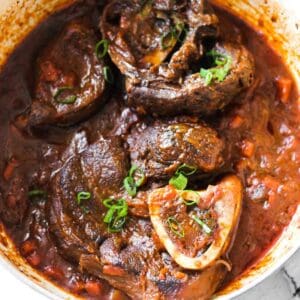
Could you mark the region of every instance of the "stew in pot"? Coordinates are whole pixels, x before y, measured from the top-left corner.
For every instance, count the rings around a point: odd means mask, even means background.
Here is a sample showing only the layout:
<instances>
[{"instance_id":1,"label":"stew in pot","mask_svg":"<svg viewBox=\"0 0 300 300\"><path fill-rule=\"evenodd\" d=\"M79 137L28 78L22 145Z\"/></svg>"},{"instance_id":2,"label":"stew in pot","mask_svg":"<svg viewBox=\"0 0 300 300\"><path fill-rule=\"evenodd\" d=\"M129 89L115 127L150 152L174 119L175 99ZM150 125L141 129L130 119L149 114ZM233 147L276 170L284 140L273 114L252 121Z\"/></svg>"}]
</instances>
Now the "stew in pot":
<instances>
[{"instance_id":1,"label":"stew in pot","mask_svg":"<svg viewBox=\"0 0 300 300\"><path fill-rule=\"evenodd\" d=\"M3 108L0 120L0 143L2 149L0 163L0 215L8 233L27 262L50 280L73 293L87 299L209 299L216 291L236 278L257 261L279 236L294 214L300 195L300 129L296 87L282 60L270 47L259 33L250 28L241 20L202 0L173 1L169 0L138 1L134 0L91 1L80 2L51 16L36 28L13 53L0 74L0 103Z\"/></svg>"}]
</instances>

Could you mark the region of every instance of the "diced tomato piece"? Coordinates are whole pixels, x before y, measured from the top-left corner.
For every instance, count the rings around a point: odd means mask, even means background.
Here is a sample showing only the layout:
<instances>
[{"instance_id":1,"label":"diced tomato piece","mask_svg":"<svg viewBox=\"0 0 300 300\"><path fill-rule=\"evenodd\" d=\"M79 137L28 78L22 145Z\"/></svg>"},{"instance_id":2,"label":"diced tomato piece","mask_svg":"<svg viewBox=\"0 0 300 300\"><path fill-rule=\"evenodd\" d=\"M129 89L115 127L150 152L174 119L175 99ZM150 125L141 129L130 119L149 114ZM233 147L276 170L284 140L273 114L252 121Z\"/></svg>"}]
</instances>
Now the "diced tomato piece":
<instances>
[{"instance_id":1,"label":"diced tomato piece","mask_svg":"<svg viewBox=\"0 0 300 300\"><path fill-rule=\"evenodd\" d=\"M122 276L126 273L125 272L122 268L116 266L110 265L105 265L103 268L103 273L108 275L115 276Z\"/></svg>"},{"instance_id":2,"label":"diced tomato piece","mask_svg":"<svg viewBox=\"0 0 300 300\"><path fill-rule=\"evenodd\" d=\"M242 142L242 152L243 156L247 157L248 158L252 157L254 153L255 147L254 143L253 143L250 141L249 141L246 140Z\"/></svg>"},{"instance_id":3,"label":"diced tomato piece","mask_svg":"<svg viewBox=\"0 0 300 300\"><path fill-rule=\"evenodd\" d=\"M16 159L12 158L7 164L3 174L3 178L7 181L11 178L15 169L18 165L18 163Z\"/></svg>"},{"instance_id":4,"label":"diced tomato piece","mask_svg":"<svg viewBox=\"0 0 300 300\"><path fill-rule=\"evenodd\" d=\"M20 250L23 256L28 256L33 253L33 252L37 250L37 244L35 240L28 240L24 242L21 246Z\"/></svg>"},{"instance_id":5,"label":"diced tomato piece","mask_svg":"<svg viewBox=\"0 0 300 300\"><path fill-rule=\"evenodd\" d=\"M229 125L230 128L232 129L236 129L240 127L243 123L243 119L240 115L236 115L231 121Z\"/></svg>"},{"instance_id":6,"label":"diced tomato piece","mask_svg":"<svg viewBox=\"0 0 300 300\"><path fill-rule=\"evenodd\" d=\"M37 267L39 264L40 266L41 260L40 256L36 253L35 252L30 255L31 256L26 257L26 259L30 265L34 266L32 267Z\"/></svg>"},{"instance_id":7,"label":"diced tomato piece","mask_svg":"<svg viewBox=\"0 0 300 300\"><path fill-rule=\"evenodd\" d=\"M53 279L58 280L56 281L60 281L63 280L64 276L64 274L62 270L61 269L54 266L48 266L44 269L44 273Z\"/></svg>"},{"instance_id":8,"label":"diced tomato piece","mask_svg":"<svg viewBox=\"0 0 300 300\"><path fill-rule=\"evenodd\" d=\"M280 77L276 79L277 90L277 94L278 98L281 102L285 104L288 103L289 100L292 87L292 80L288 78L282 77Z\"/></svg>"},{"instance_id":9,"label":"diced tomato piece","mask_svg":"<svg viewBox=\"0 0 300 300\"><path fill-rule=\"evenodd\" d=\"M86 281L85 288L87 292L90 296L100 296L102 291L102 286L100 282L90 281L88 281L87 283Z\"/></svg>"}]
</instances>

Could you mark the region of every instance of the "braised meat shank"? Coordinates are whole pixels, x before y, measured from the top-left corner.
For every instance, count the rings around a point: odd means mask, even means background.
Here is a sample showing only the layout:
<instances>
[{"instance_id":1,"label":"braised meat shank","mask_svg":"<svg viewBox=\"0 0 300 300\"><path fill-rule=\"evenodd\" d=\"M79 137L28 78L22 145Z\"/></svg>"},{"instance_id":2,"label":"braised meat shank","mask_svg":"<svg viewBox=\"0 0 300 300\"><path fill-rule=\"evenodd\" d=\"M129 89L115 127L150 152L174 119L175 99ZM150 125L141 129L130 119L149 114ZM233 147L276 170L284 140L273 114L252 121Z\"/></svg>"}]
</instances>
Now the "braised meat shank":
<instances>
[{"instance_id":1,"label":"braised meat shank","mask_svg":"<svg viewBox=\"0 0 300 300\"><path fill-rule=\"evenodd\" d=\"M6 109L0 118L0 144L2 149L0 163L0 220L24 259L48 279L80 298L90 300L169 300L208 300L255 263L274 243L291 219L299 202L300 135L297 93L291 76L280 59L267 44L261 35L236 18L204 0L100 0L78 1L51 16L31 33L17 49L0 73L0 104Z\"/></svg>"},{"instance_id":2,"label":"braised meat shank","mask_svg":"<svg viewBox=\"0 0 300 300\"><path fill-rule=\"evenodd\" d=\"M222 109L234 99L239 93L252 84L254 75L254 64L252 56L244 46L219 40L219 26L218 19L209 5L206 1L183 1L181 5L170 8L170 2L152 1L146 1L141 4L131 1L113 1L105 8L103 17L100 25L103 35L110 43L109 52L112 59L126 78L126 88L128 95L128 105L135 108L139 113L151 113L155 115L171 115L183 113L202 114L209 114ZM218 79L209 84L199 73L200 69L204 67L212 72L216 71L214 64L206 58L210 53L217 53L227 60L223 67L223 72L226 68L226 76L220 74L220 67Z\"/></svg>"},{"instance_id":3,"label":"braised meat shank","mask_svg":"<svg viewBox=\"0 0 300 300\"><path fill-rule=\"evenodd\" d=\"M72 22L65 27L57 38L50 43L37 60L36 83L32 105L29 117L29 124L32 126L38 126L51 124L58 125L64 125L73 124L91 115L91 113L103 105L107 97L107 91L109 84L105 79L104 72L107 63L105 59L97 57L95 49L99 36L86 19Z\"/></svg>"},{"instance_id":4,"label":"braised meat shank","mask_svg":"<svg viewBox=\"0 0 300 300\"><path fill-rule=\"evenodd\" d=\"M133 129L127 141L129 145L131 159L132 163L140 167L144 170L147 177L158 179L163 178L170 178L175 172L179 166L185 163L196 168L199 173L207 173L219 170L224 163L223 154L225 146L224 141L218 137L217 132L203 123L173 123L157 121L152 125L142 124Z\"/></svg>"}]
</instances>

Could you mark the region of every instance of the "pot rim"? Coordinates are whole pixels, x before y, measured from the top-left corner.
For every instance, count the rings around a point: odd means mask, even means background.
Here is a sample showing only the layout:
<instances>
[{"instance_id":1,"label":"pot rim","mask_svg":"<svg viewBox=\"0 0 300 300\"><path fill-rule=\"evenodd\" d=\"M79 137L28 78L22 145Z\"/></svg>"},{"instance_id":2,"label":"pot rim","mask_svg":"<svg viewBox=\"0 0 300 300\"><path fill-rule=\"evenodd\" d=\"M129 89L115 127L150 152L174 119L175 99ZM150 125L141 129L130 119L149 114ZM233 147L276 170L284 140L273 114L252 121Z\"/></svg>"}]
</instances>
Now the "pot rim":
<instances>
[{"instance_id":1,"label":"pot rim","mask_svg":"<svg viewBox=\"0 0 300 300\"><path fill-rule=\"evenodd\" d=\"M239 296L260 283L276 271L300 248L300 208L299 206L290 224L284 230L274 245L272 245L266 253L262 255L261 259L257 262L248 270L244 272L240 278L235 279L235 281L215 296L216 300L227 300ZM17 253L9 237L4 234L9 249L5 249L5 246L1 244L1 229L0 232L0 264L11 273L19 280L23 282L41 294L51 299L57 300L66 299L83 299L70 294L60 287L49 281L38 272L29 266ZM294 76L299 91L300 89L300 60L298 65L294 67L291 60L286 61L288 68ZM218 4L224 8L224 2L228 2L227 9L241 17L242 14L234 10L234 3L240 3L242 0L211 0L215 3ZM58 10L67 5L77 0L57 0L53 6L51 12ZM253 10L251 14L251 19L244 20L252 25L251 26L267 35L267 31L264 32L259 26ZM271 3L279 5L278 11L282 11L285 0L268 0ZM291 50L278 48L278 52L286 55ZM281 247L281 243L286 244L286 248L279 249L277 254L273 257L273 253L275 253L277 249ZM268 40L271 47L277 49L277 45L273 45L272 41ZM245 0L245 5L251 5L250 0ZM50 12L45 10L44 18L39 19L44 19ZM9 258L7 253L11 253L15 258ZM262 3L267 0L256 0L257 3ZM256 11L257 15L262 14L262 12ZM269 264L263 263L267 260ZM64 4L59 4L59 2L64 2ZM27 32L31 31L27 27ZM296 52L300 47L296 47ZM286 0L287 3L292 0Z\"/></svg>"}]
</instances>

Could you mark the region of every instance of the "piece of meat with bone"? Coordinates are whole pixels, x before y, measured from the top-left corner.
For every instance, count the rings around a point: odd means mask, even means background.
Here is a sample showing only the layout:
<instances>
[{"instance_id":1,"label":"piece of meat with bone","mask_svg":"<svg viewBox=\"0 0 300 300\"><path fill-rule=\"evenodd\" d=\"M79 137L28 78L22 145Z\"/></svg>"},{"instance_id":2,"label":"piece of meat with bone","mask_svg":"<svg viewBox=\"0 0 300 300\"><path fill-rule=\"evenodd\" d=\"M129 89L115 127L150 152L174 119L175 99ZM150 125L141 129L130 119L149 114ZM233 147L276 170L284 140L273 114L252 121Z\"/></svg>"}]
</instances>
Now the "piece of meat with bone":
<instances>
[{"instance_id":1,"label":"piece of meat with bone","mask_svg":"<svg viewBox=\"0 0 300 300\"><path fill-rule=\"evenodd\" d=\"M233 203L231 199L233 191L222 182L214 187L209 187L207 192L199 192L203 204L194 209L202 216L199 209L204 209L203 213L208 214L207 210L212 210L214 224L212 236L205 237L202 227L197 228L197 223L191 225L190 232L196 228L195 233L191 234L197 241L197 254L200 258L202 253L210 243L216 250L210 261L209 266L201 267L196 270L179 265L172 257L174 253L164 245L166 241L162 238L160 228L155 227L160 222L155 220L155 215L167 216L170 212L163 210L153 214L153 206L160 205L162 198L161 189L149 191L147 198L149 204L152 223L149 217L139 217L130 213L122 185L122 179L126 176L128 169L126 162L126 155L119 140L115 139L102 137L90 144L85 133L81 132L76 135L68 148L62 156L61 163L53 180L53 189L52 194L49 198L49 224L53 239L61 253L65 258L79 265L80 269L98 277L107 280L109 284L125 293L133 299L170 299L174 298L191 300L202 299L208 299L215 291L227 272L228 266L220 257L226 253L224 238L229 246L233 235L226 233L222 235L224 229L218 222L218 218L227 226L231 226L230 233L236 224L233 220L237 213L230 207ZM168 186L173 193L163 194L164 201L178 201L178 191ZM226 214L219 214L218 206L224 205ZM219 250L213 240L219 241L223 237ZM155 194L159 195L157 202L153 202ZM236 201L240 199L237 190ZM191 198L188 194L180 197ZM231 200L224 204L225 198Z\"/></svg>"},{"instance_id":2,"label":"piece of meat with bone","mask_svg":"<svg viewBox=\"0 0 300 300\"><path fill-rule=\"evenodd\" d=\"M155 190L149 195L149 210L152 223L161 241L173 259L182 267L186 269L196 270L200 270L212 265L225 253L230 245L231 236L235 234L241 211L242 203L243 188L240 181L237 177L232 175L224 178L217 186L209 186L205 191L184 191L176 190L171 186Z\"/></svg>"},{"instance_id":3,"label":"piece of meat with bone","mask_svg":"<svg viewBox=\"0 0 300 300\"><path fill-rule=\"evenodd\" d=\"M192 114L210 114L223 108L233 100L239 93L252 84L254 73L254 64L252 56L243 45L224 42L218 37L219 30L218 19L206 1L199 0L195 1L188 0L173 8L168 1L147 1L142 5L132 1L113 1L105 7L100 26L103 35L109 42L109 53L113 61L126 77L126 88L128 95L128 104L141 113L150 113L156 115L173 115L185 113Z\"/></svg>"},{"instance_id":4,"label":"piece of meat with bone","mask_svg":"<svg viewBox=\"0 0 300 300\"><path fill-rule=\"evenodd\" d=\"M87 20L81 19L70 22L62 31L59 36L52 41L43 51L37 61L36 80L33 100L28 122L32 126L49 125L66 125L73 124L87 117L104 103L106 99L106 91L109 84L105 79L105 73L108 70L106 58L96 52L96 46L99 39L96 33Z\"/></svg>"},{"instance_id":5,"label":"piece of meat with bone","mask_svg":"<svg viewBox=\"0 0 300 300\"><path fill-rule=\"evenodd\" d=\"M170 178L176 171L180 165L185 164L195 168L200 173L210 173L218 170L223 166L224 162L223 156L225 148L224 141L219 137L217 132L202 122L195 123L187 122L175 122L161 121L157 120L152 125L140 124L133 129L127 140L129 146L132 163L143 170L147 178L164 179Z\"/></svg>"}]
</instances>

